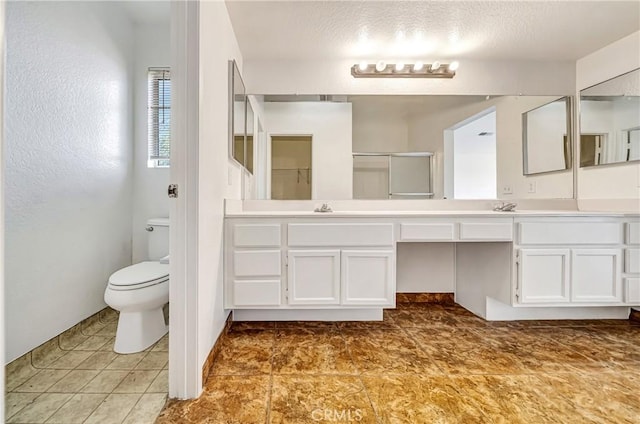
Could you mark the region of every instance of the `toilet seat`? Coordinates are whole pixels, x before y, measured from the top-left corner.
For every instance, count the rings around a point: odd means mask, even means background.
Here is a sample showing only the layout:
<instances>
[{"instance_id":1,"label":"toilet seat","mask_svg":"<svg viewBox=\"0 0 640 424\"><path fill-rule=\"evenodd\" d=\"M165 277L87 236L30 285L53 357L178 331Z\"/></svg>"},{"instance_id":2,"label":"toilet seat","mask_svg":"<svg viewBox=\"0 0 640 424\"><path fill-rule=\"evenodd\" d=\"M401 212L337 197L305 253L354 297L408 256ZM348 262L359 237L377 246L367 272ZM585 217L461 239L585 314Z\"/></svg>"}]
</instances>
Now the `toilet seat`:
<instances>
[{"instance_id":1,"label":"toilet seat","mask_svg":"<svg viewBox=\"0 0 640 424\"><path fill-rule=\"evenodd\" d=\"M169 265L154 261L147 261L129 266L118 271L111 275L109 279L108 286L113 290L135 290L169 281Z\"/></svg>"}]
</instances>

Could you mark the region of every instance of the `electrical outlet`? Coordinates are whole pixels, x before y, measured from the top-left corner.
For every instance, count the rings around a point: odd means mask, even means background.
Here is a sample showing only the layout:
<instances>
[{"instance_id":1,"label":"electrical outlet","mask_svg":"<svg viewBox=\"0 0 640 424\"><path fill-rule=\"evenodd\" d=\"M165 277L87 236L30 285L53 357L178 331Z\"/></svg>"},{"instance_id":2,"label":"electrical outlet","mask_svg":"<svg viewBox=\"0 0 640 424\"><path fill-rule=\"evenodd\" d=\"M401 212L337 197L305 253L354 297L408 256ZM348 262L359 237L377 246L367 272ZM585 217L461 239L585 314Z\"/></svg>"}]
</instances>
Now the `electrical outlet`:
<instances>
[{"instance_id":1,"label":"electrical outlet","mask_svg":"<svg viewBox=\"0 0 640 424\"><path fill-rule=\"evenodd\" d=\"M536 193L536 183L534 182L529 182L528 185L528 193Z\"/></svg>"},{"instance_id":2,"label":"electrical outlet","mask_svg":"<svg viewBox=\"0 0 640 424\"><path fill-rule=\"evenodd\" d=\"M509 185L504 185L502 189L502 194L513 194L513 191L511 186Z\"/></svg>"}]
</instances>

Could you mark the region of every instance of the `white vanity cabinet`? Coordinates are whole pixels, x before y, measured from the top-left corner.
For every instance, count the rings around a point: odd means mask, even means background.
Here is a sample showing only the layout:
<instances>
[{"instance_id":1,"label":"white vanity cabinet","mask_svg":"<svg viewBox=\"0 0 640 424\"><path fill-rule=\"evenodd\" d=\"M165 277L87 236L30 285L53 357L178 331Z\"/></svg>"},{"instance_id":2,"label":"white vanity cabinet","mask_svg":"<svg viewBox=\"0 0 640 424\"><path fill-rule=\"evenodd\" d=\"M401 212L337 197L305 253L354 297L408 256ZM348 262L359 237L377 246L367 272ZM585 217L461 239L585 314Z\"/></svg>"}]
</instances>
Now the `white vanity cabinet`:
<instances>
[{"instance_id":1,"label":"white vanity cabinet","mask_svg":"<svg viewBox=\"0 0 640 424\"><path fill-rule=\"evenodd\" d=\"M395 224L390 220L368 220L323 217L314 219L276 218L252 219L226 219L225 235L225 307L235 309L276 309L393 307L395 303Z\"/></svg>"},{"instance_id":2,"label":"white vanity cabinet","mask_svg":"<svg viewBox=\"0 0 640 424\"><path fill-rule=\"evenodd\" d=\"M623 220L612 218L574 218L525 218L516 220L517 232L516 260L517 274L515 285L515 304L540 305L557 304L584 305L622 304L630 302L624 297L622 275L623 231Z\"/></svg>"},{"instance_id":3,"label":"white vanity cabinet","mask_svg":"<svg viewBox=\"0 0 640 424\"><path fill-rule=\"evenodd\" d=\"M623 271L623 289L625 301L633 304L640 305L640 220L628 219L625 223L625 232L624 261L625 263Z\"/></svg>"}]
</instances>

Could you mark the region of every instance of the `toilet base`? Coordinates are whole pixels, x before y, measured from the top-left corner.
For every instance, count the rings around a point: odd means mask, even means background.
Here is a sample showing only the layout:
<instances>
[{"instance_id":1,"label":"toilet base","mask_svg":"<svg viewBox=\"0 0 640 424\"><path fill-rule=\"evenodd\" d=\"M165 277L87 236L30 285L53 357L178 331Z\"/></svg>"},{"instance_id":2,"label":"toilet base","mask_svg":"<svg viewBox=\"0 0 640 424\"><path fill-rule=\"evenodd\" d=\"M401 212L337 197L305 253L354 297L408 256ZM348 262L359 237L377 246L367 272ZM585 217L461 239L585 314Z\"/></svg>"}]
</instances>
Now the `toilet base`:
<instances>
[{"instance_id":1,"label":"toilet base","mask_svg":"<svg viewBox=\"0 0 640 424\"><path fill-rule=\"evenodd\" d=\"M168 332L169 328L165 323L163 311L162 307L159 308L136 312L127 312L121 311L119 316L114 351L117 353L125 354L141 352L151 346L161 338Z\"/></svg>"}]
</instances>

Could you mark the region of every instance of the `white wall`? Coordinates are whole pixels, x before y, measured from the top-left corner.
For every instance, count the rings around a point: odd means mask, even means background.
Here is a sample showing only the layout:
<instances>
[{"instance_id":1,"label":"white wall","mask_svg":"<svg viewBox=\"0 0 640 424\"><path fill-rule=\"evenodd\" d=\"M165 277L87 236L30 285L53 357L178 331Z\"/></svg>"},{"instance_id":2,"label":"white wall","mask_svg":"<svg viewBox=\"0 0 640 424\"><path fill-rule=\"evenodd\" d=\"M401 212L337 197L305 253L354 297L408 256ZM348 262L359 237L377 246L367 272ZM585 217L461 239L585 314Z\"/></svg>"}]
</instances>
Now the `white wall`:
<instances>
[{"instance_id":1,"label":"white wall","mask_svg":"<svg viewBox=\"0 0 640 424\"><path fill-rule=\"evenodd\" d=\"M527 147L527 151L528 173L536 173L560 170L565 168L564 150L563 137L568 135L567 124L567 113L566 102L562 101L556 101L536 109L532 110L527 113Z\"/></svg>"},{"instance_id":2,"label":"white wall","mask_svg":"<svg viewBox=\"0 0 640 424\"><path fill-rule=\"evenodd\" d=\"M12 106L6 112L5 174L6 204L6 315L7 345L5 360L10 361L53 337L104 307L103 296L109 274L131 262L132 108L131 87L132 25L116 6L99 3L77 2L7 2L7 37L6 102Z\"/></svg>"},{"instance_id":3,"label":"white wall","mask_svg":"<svg viewBox=\"0 0 640 424\"><path fill-rule=\"evenodd\" d=\"M266 94L323 94L344 95L367 94L418 94L511 95L521 93L527 95L544 95L548 94L573 95L575 88L575 63L571 61L562 62L504 61L462 61L454 79L353 78L350 71L355 62L349 60L333 61L327 60L297 61L279 60L251 60L246 62L243 75L248 92Z\"/></svg>"},{"instance_id":4,"label":"white wall","mask_svg":"<svg viewBox=\"0 0 640 424\"><path fill-rule=\"evenodd\" d=\"M268 143L271 135L312 135L312 199L350 199L352 195L352 108L350 103L314 102L264 102L264 110Z\"/></svg>"},{"instance_id":5,"label":"white wall","mask_svg":"<svg viewBox=\"0 0 640 424\"><path fill-rule=\"evenodd\" d=\"M199 137L198 220L198 279L197 283L198 303L197 319L198 343L198 365L202 366L225 324L229 311L223 308L223 233L224 201L225 197L240 199L240 171L230 163L229 157L228 108L228 60L235 59L242 73L242 57L231 25L226 7L223 2L200 2L200 80Z\"/></svg>"},{"instance_id":6,"label":"white wall","mask_svg":"<svg viewBox=\"0 0 640 424\"><path fill-rule=\"evenodd\" d=\"M640 67L640 30L576 61L576 88L578 92L584 89ZM578 189L577 194L578 200L621 199L628 199L633 200L637 209L637 201L640 197L640 166L636 163L629 163L597 167L579 168L577 176Z\"/></svg>"},{"instance_id":7,"label":"white wall","mask_svg":"<svg viewBox=\"0 0 640 424\"><path fill-rule=\"evenodd\" d=\"M149 67L170 67L170 29L167 23L139 24L134 27L134 136L134 154L132 244L132 259L134 263L147 259L147 233L145 229L146 219L154 217L169 217L169 200L167 196L167 187L169 183L169 168L147 168L148 151L147 100L148 95L147 74Z\"/></svg>"},{"instance_id":8,"label":"white wall","mask_svg":"<svg viewBox=\"0 0 640 424\"><path fill-rule=\"evenodd\" d=\"M5 237L4 226L4 166L0 166L0 305L5 305L4 286L5 265L4 244ZM0 81L5 81L5 1L0 4ZM0 417L5 417L5 367L0 367ZM0 316L0 354L4 355L5 349L5 315L3 312ZM4 100L5 92L4 82L0 86L0 128L4 128ZM4 131L0 131L0 164L4 163Z\"/></svg>"}]
</instances>

